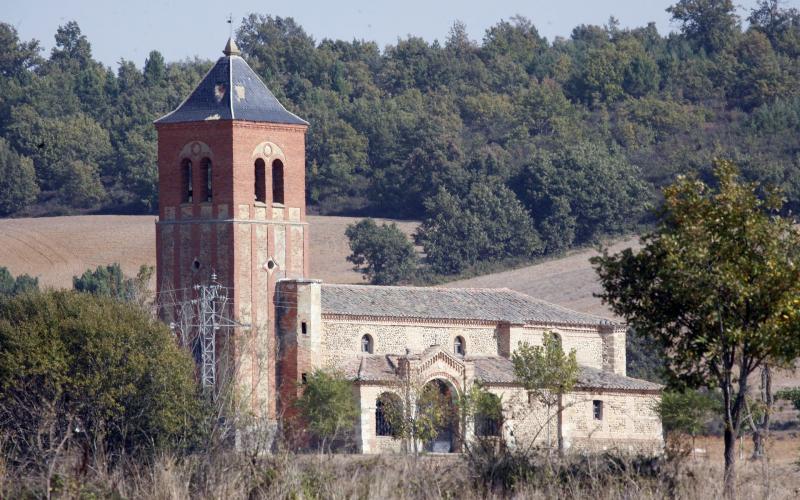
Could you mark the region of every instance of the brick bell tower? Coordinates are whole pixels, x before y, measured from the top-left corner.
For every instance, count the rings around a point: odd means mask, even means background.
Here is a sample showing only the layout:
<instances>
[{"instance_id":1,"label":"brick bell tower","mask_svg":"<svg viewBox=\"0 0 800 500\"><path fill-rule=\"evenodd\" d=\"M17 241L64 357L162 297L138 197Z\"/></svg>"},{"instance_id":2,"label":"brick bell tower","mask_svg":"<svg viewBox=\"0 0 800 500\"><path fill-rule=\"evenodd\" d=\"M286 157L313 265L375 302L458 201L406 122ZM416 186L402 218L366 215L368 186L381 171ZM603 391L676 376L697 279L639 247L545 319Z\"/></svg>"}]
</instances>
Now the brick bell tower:
<instances>
[{"instance_id":1,"label":"brick bell tower","mask_svg":"<svg viewBox=\"0 0 800 500\"><path fill-rule=\"evenodd\" d=\"M308 123L285 109L241 56L234 40L229 40L221 57L191 94L174 111L155 121L158 137L159 219L156 223L157 259L157 287L160 299L168 294L176 303L196 299L200 286L211 284L212 272L221 286L226 288L229 319L247 326L220 330L216 337L214 384L217 390L230 381L244 410L273 419L276 415L276 387L275 288L277 279L308 277L308 230L305 211L305 135ZM197 324L200 318L191 319L167 306L162 311L164 321Z\"/></svg>"}]
</instances>

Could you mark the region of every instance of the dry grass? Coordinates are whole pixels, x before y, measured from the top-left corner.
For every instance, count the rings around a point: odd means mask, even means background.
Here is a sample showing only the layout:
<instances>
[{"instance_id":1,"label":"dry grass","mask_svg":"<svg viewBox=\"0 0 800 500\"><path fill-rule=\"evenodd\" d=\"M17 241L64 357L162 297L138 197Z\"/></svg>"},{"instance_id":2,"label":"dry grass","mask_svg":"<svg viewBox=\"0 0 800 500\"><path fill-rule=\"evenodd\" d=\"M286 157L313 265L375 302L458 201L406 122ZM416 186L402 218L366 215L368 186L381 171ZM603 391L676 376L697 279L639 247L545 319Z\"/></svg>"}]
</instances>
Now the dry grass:
<instances>
[{"instance_id":1,"label":"dry grass","mask_svg":"<svg viewBox=\"0 0 800 500\"><path fill-rule=\"evenodd\" d=\"M415 458L395 455L374 457L360 456L287 455L254 460L239 454L228 453L211 460L206 457L191 457L181 460L163 456L150 464L135 464L106 471L90 469L87 475L79 475L68 465L63 466L54 483L54 498L81 498L179 499L190 498L262 499L305 498L345 499L356 498L426 499L457 498L468 500L486 498L564 498L609 500L641 498L713 499L722 497L722 465L712 461L690 461L679 464L661 462L657 470L633 470L629 462L616 460L612 469L605 457L569 457L563 462L542 466L526 482L518 482L510 491L488 490L461 456L432 456ZM800 477L797 466L786 464L773 464L767 469L759 462L744 462L740 464L738 483L741 499L764 498L767 486L772 499L794 499L800 494ZM44 484L34 474L14 475L0 466L0 498L42 497Z\"/></svg>"},{"instance_id":2,"label":"dry grass","mask_svg":"<svg viewBox=\"0 0 800 500\"><path fill-rule=\"evenodd\" d=\"M125 274L134 275L141 264L155 265L155 216L130 216L96 215L0 220L0 266L5 266L15 275L26 273L39 278L42 285L59 288L72 286L72 276L81 274L87 269L116 262L120 263ZM358 218L309 216L311 236L311 275L327 282L344 283L360 283L361 277L346 260L349 248L344 232L347 225L359 220ZM399 227L409 235L415 230L417 223L398 221Z\"/></svg>"}]
</instances>

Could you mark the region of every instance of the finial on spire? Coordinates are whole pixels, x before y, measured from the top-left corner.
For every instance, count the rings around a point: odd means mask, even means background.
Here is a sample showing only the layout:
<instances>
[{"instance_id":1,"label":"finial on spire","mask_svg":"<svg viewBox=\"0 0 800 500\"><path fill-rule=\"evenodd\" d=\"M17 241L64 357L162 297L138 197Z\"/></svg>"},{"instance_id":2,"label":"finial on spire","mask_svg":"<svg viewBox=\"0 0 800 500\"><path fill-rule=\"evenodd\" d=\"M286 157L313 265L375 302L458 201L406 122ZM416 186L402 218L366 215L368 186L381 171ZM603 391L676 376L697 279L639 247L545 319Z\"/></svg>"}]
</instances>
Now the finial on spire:
<instances>
[{"instance_id":1,"label":"finial on spire","mask_svg":"<svg viewBox=\"0 0 800 500\"><path fill-rule=\"evenodd\" d=\"M235 55L237 56L241 54L239 49L232 37L227 40L228 41L223 52L226 56L230 56Z\"/></svg>"}]
</instances>

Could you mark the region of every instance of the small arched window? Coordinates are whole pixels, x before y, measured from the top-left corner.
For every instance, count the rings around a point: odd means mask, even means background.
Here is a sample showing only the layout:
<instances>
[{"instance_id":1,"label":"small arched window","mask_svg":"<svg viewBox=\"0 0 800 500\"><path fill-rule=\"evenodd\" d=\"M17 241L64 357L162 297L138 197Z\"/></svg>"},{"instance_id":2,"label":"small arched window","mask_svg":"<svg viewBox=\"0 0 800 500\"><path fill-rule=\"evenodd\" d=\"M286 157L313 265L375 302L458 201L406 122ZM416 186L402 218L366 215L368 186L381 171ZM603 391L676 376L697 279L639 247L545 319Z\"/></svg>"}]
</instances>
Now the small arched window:
<instances>
[{"instance_id":1,"label":"small arched window","mask_svg":"<svg viewBox=\"0 0 800 500\"><path fill-rule=\"evenodd\" d=\"M184 159L181 164L181 179L182 201L186 203L191 203L193 200L193 186L192 163L190 159Z\"/></svg>"},{"instance_id":2,"label":"small arched window","mask_svg":"<svg viewBox=\"0 0 800 500\"><path fill-rule=\"evenodd\" d=\"M272 203L284 204L284 166L281 160L277 159L272 162L272 192L273 196Z\"/></svg>"},{"instance_id":3,"label":"small arched window","mask_svg":"<svg viewBox=\"0 0 800 500\"><path fill-rule=\"evenodd\" d=\"M266 167L263 159L259 158L254 163L255 175L254 196L256 202L266 203Z\"/></svg>"},{"instance_id":4,"label":"small arched window","mask_svg":"<svg viewBox=\"0 0 800 500\"><path fill-rule=\"evenodd\" d=\"M402 402L399 396L393 393L385 392L380 395L376 402L375 419L376 429L376 436L395 436L395 431L391 424L392 416L398 412L402 412Z\"/></svg>"},{"instance_id":5,"label":"small arched window","mask_svg":"<svg viewBox=\"0 0 800 500\"><path fill-rule=\"evenodd\" d=\"M551 337L555 344L561 348L563 348L562 338L561 335L555 332L551 332Z\"/></svg>"},{"instance_id":6,"label":"small arched window","mask_svg":"<svg viewBox=\"0 0 800 500\"><path fill-rule=\"evenodd\" d=\"M371 335L365 334L361 340L361 349L362 353L373 353L373 341Z\"/></svg>"},{"instance_id":7,"label":"small arched window","mask_svg":"<svg viewBox=\"0 0 800 500\"><path fill-rule=\"evenodd\" d=\"M201 162L201 173L202 191L199 198L200 202L210 202L212 199L212 161L208 158L203 158Z\"/></svg>"},{"instance_id":8,"label":"small arched window","mask_svg":"<svg viewBox=\"0 0 800 500\"><path fill-rule=\"evenodd\" d=\"M464 356L466 348L464 339L461 336L457 336L454 341L454 353L457 355Z\"/></svg>"}]
</instances>

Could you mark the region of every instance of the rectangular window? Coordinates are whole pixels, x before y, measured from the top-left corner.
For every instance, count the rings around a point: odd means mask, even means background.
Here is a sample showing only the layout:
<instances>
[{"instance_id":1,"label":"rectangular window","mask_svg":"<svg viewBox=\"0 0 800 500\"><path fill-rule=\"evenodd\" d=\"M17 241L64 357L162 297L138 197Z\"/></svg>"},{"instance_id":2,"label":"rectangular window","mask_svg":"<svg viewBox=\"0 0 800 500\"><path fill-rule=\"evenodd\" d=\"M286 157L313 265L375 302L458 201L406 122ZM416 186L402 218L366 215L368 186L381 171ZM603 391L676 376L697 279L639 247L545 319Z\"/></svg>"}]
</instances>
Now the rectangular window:
<instances>
[{"instance_id":1,"label":"rectangular window","mask_svg":"<svg viewBox=\"0 0 800 500\"><path fill-rule=\"evenodd\" d=\"M603 418L603 401L599 400L594 400L593 403L593 415L595 420L602 420Z\"/></svg>"},{"instance_id":2,"label":"rectangular window","mask_svg":"<svg viewBox=\"0 0 800 500\"><path fill-rule=\"evenodd\" d=\"M307 334L307 324L306 322L302 322L301 325L301 330L302 334Z\"/></svg>"},{"instance_id":3,"label":"rectangular window","mask_svg":"<svg viewBox=\"0 0 800 500\"><path fill-rule=\"evenodd\" d=\"M301 376L301 380L302 384L307 384L307 375L306 373L302 373Z\"/></svg>"}]
</instances>

